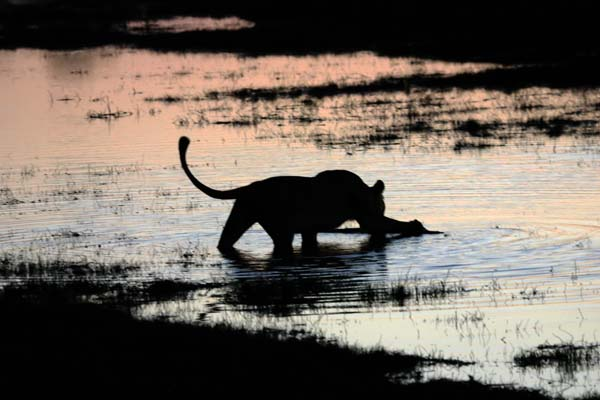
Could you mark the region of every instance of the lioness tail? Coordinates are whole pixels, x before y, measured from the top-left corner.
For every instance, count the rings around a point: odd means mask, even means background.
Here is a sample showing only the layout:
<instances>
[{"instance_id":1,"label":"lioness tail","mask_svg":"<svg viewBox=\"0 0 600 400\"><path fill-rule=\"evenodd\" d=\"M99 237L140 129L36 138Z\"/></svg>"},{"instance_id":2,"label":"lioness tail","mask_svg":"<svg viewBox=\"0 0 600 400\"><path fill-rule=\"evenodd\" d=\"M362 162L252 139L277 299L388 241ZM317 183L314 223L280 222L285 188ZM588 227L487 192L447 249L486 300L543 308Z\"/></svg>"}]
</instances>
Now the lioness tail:
<instances>
[{"instance_id":1,"label":"lioness tail","mask_svg":"<svg viewBox=\"0 0 600 400\"><path fill-rule=\"evenodd\" d=\"M209 196L218 199L236 199L242 192L243 188L239 188L223 191L210 188L202 183L193 175L188 166L186 160L186 153L191 140L183 135L179 140L179 152L181 165L187 176L196 187Z\"/></svg>"}]
</instances>

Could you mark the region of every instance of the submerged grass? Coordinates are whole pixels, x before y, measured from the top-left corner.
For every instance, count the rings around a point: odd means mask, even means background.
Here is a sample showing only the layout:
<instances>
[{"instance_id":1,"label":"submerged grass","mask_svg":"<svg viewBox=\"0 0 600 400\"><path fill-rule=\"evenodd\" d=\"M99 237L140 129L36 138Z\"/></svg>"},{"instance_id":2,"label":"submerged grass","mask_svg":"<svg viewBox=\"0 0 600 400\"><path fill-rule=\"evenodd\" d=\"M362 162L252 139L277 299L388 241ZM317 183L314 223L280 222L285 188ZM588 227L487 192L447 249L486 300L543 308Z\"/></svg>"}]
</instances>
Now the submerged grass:
<instances>
[{"instance_id":1,"label":"submerged grass","mask_svg":"<svg viewBox=\"0 0 600 400\"><path fill-rule=\"evenodd\" d=\"M415 280L404 279L390 284L368 284L358 293L360 301L368 305L372 305L390 303L400 306L404 306L410 301L417 303L424 302L428 302L445 299L452 296L459 296L468 292L461 282L449 282L444 280L432 281L427 284L422 284Z\"/></svg>"},{"instance_id":2,"label":"submerged grass","mask_svg":"<svg viewBox=\"0 0 600 400\"><path fill-rule=\"evenodd\" d=\"M569 376L573 375L577 370L597 366L600 362L600 344L594 343L590 344L582 343L578 344L574 343L563 343L559 344L543 344L533 349L520 351L514 358L514 361L517 366L524 368L534 368L555 367L561 372Z\"/></svg>"},{"instance_id":3,"label":"submerged grass","mask_svg":"<svg viewBox=\"0 0 600 400\"><path fill-rule=\"evenodd\" d=\"M15 205L25 203L21 200L17 199L10 188L4 187L0 189L0 205L5 206L13 206Z\"/></svg>"},{"instance_id":4,"label":"submerged grass","mask_svg":"<svg viewBox=\"0 0 600 400\"><path fill-rule=\"evenodd\" d=\"M586 87L596 87L600 84L600 80L596 73L596 67L588 62L583 61L559 66L549 65L521 66L509 68L502 68L489 69L478 72L469 72L452 75L432 74L397 77L393 76L383 77L372 81L353 84L346 84L328 83L320 85L306 86L296 86L269 88L242 88L227 92L214 91L207 93L207 98L214 99L229 97L249 101L272 101L288 98L320 99L331 96L397 92L410 92L411 88L418 88L442 90L461 89L468 90L482 88L510 93L526 88L535 87L565 88Z\"/></svg>"},{"instance_id":5,"label":"submerged grass","mask_svg":"<svg viewBox=\"0 0 600 400\"><path fill-rule=\"evenodd\" d=\"M557 137L569 133L573 128L584 127L592 127L596 126L598 122L595 120L577 120L570 118L556 117L554 118L533 118L526 121L522 124L524 128L528 128L535 129L546 134L548 137Z\"/></svg>"},{"instance_id":6,"label":"submerged grass","mask_svg":"<svg viewBox=\"0 0 600 400\"><path fill-rule=\"evenodd\" d=\"M14 277L25 278L48 277L83 277L88 278L94 276L108 276L116 278L134 270L138 270L142 266L138 263L124 260L103 262L88 260L85 256L77 260L64 258L59 255L54 257L43 257L31 258L19 253L4 253L0 255L0 277ZM75 232L68 232L69 237L77 237L82 234Z\"/></svg>"},{"instance_id":7,"label":"submerged grass","mask_svg":"<svg viewBox=\"0 0 600 400\"><path fill-rule=\"evenodd\" d=\"M91 120L98 119L105 120L109 121L133 115L133 113L128 111L117 110L113 110L110 104L111 100L107 97L103 98L106 108L105 111L89 111L86 115L87 119Z\"/></svg>"},{"instance_id":8,"label":"submerged grass","mask_svg":"<svg viewBox=\"0 0 600 400\"><path fill-rule=\"evenodd\" d=\"M153 102L172 103L177 103L182 102L184 101L184 97L180 96L170 95L163 95L165 96L155 97L146 97L145 96L144 101L149 102Z\"/></svg>"},{"instance_id":9,"label":"submerged grass","mask_svg":"<svg viewBox=\"0 0 600 400\"><path fill-rule=\"evenodd\" d=\"M186 101L192 101L197 102L203 100L203 98L199 96L185 96L177 95L168 94L154 97L149 96L144 98L144 102L156 102L168 104L180 103Z\"/></svg>"},{"instance_id":10,"label":"submerged grass","mask_svg":"<svg viewBox=\"0 0 600 400\"><path fill-rule=\"evenodd\" d=\"M225 304L241 310L281 316L297 314L305 310L317 308L318 295L330 289L328 281L320 278L282 276L276 277L253 279L242 279L231 282L227 287L222 299Z\"/></svg>"},{"instance_id":11,"label":"submerged grass","mask_svg":"<svg viewBox=\"0 0 600 400\"><path fill-rule=\"evenodd\" d=\"M29 279L20 283L11 284L0 288L0 297L4 304L12 303L19 304L20 300L36 304L55 303L57 302L67 304L85 302L93 302L99 304L121 307L131 307L146 303L173 300L186 300L194 293L200 290L208 291L225 285L218 282L205 283L201 282L187 282L176 280L164 279L142 282L124 279L96 279L90 277L70 280Z\"/></svg>"},{"instance_id":12,"label":"submerged grass","mask_svg":"<svg viewBox=\"0 0 600 400\"><path fill-rule=\"evenodd\" d=\"M89 111L86 115L88 119L95 119L110 120L117 119L133 115L131 112L118 110L116 111L107 111L103 112L99 111Z\"/></svg>"},{"instance_id":13,"label":"submerged grass","mask_svg":"<svg viewBox=\"0 0 600 400\"><path fill-rule=\"evenodd\" d=\"M482 141L473 141L462 139L460 139L455 142L453 149L454 151L459 153L465 150L482 150L497 146L497 145L490 143Z\"/></svg>"}]
</instances>

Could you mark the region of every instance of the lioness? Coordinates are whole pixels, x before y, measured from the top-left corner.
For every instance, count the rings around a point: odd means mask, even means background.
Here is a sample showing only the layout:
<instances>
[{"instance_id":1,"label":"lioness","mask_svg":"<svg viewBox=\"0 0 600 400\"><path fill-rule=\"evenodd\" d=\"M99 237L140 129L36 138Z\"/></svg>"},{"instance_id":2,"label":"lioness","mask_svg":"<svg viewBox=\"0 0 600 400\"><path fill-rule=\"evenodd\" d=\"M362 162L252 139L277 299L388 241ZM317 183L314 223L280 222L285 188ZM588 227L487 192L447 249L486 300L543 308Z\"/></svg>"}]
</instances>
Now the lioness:
<instances>
[{"instance_id":1,"label":"lioness","mask_svg":"<svg viewBox=\"0 0 600 400\"><path fill-rule=\"evenodd\" d=\"M245 186L229 190L215 190L201 183L191 172L186 161L186 152L191 140L183 136L179 140L179 150L181 165L187 176L196 187L209 196L219 199L235 199L235 203L224 227L217 248L223 252L231 251L233 246L246 230L255 223L259 223L272 239L275 253L291 253L294 233L301 233L303 248L317 245L317 233L334 229L347 220L356 220L364 231L370 232L379 229L384 218L385 205L383 198L384 184L380 179L370 188L354 173L344 170L334 170L324 171L313 177L287 176L278 176L255 182Z\"/></svg>"}]
</instances>

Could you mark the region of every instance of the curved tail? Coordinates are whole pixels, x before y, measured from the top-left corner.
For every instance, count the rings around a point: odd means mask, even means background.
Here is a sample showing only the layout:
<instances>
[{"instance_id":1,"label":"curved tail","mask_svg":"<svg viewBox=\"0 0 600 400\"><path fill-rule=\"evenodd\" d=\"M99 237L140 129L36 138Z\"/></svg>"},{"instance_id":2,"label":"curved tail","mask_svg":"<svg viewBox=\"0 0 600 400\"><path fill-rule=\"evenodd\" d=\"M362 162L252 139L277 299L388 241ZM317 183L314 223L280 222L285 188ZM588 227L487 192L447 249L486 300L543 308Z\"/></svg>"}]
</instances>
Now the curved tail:
<instances>
[{"instance_id":1,"label":"curved tail","mask_svg":"<svg viewBox=\"0 0 600 400\"><path fill-rule=\"evenodd\" d=\"M190 143L189 138L182 136L179 140L179 152L181 165L183 169L187 176L196 187L209 196L218 199L236 199L241 193L243 188L238 188L230 190L224 191L216 190L209 187L200 182L192 173L188 167L186 160L186 155L187 149Z\"/></svg>"}]
</instances>

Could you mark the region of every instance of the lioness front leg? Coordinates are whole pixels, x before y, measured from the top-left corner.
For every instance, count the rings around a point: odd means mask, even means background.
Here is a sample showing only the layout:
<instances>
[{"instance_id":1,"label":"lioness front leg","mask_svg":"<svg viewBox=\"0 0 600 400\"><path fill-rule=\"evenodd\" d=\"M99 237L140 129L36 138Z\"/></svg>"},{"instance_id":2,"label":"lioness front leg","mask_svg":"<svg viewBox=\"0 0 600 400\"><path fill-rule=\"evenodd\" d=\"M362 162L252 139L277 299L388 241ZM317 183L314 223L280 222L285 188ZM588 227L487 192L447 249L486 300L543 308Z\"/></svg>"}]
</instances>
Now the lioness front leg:
<instances>
[{"instance_id":1,"label":"lioness front leg","mask_svg":"<svg viewBox=\"0 0 600 400\"><path fill-rule=\"evenodd\" d=\"M247 230L256 222L253 213L238 200L235 203L223 229L218 245L218 249L222 252L227 252L232 250L234 245L244 233Z\"/></svg>"}]
</instances>

